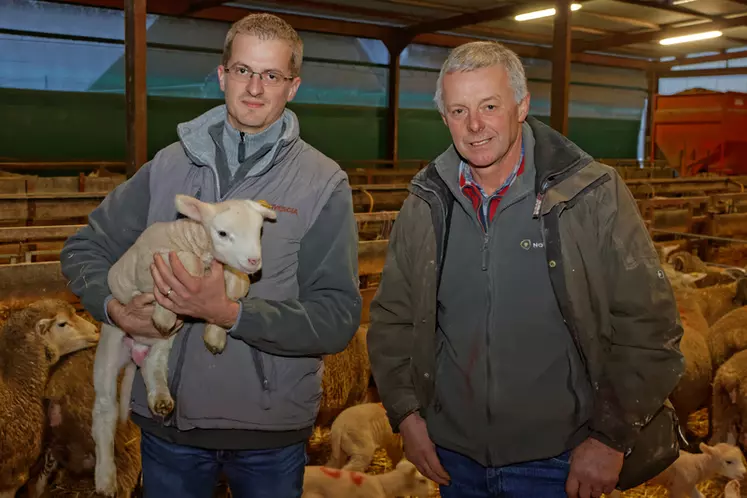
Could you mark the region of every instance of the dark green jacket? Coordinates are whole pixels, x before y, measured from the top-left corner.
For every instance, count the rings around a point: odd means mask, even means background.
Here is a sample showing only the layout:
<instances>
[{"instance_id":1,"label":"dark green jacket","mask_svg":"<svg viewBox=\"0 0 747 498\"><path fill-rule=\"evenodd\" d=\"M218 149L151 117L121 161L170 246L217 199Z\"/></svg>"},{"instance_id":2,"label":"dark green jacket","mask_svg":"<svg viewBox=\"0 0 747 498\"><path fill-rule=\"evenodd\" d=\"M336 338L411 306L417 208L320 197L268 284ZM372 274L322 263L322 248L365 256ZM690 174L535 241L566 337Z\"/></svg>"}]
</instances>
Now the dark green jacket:
<instances>
[{"instance_id":1,"label":"dark green jacket","mask_svg":"<svg viewBox=\"0 0 747 498\"><path fill-rule=\"evenodd\" d=\"M627 454L633 448L641 428L655 415L677 384L684 369L684 359L678 347L683 332L673 293L631 193L615 170L596 161L563 136L532 117L527 119L535 138L534 154L536 170L535 191L537 199L534 215L540 218L552 287L593 387L594 407L589 426L592 437ZM370 326L367 337L373 377L395 432L405 417L417 409L424 418L435 388L437 295L444 243L454 197L431 164L418 173L410 184L410 192L394 224L381 282L370 308Z\"/></svg>"}]
</instances>

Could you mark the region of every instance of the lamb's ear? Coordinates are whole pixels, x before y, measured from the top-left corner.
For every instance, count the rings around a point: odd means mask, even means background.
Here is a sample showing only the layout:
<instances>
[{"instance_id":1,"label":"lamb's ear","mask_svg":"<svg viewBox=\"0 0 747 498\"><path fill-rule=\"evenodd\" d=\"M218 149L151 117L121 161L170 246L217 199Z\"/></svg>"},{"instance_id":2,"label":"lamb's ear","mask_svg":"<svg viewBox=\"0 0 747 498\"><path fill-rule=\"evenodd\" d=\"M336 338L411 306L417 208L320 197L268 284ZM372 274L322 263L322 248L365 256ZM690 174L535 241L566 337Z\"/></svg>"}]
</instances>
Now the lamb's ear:
<instances>
[{"instance_id":1,"label":"lamb's ear","mask_svg":"<svg viewBox=\"0 0 747 498\"><path fill-rule=\"evenodd\" d=\"M737 441L736 442L736 437L733 431L737 431L736 430L733 426L728 432L727 434L726 443L730 445L736 445Z\"/></svg>"},{"instance_id":2,"label":"lamb's ear","mask_svg":"<svg viewBox=\"0 0 747 498\"><path fill-rule=\"evenodd\" d=\"M213 205L208 203L203 202L193 197L181 194L177 194L175 198L175 203L177 211L191 219L202 223L207 221L215 216L215 209Z\"/></svg>"},{"instance_id":3,"label":"lamb's ear","mask_svg":"<svg viewBox=\"0 0 747 498\"><path fill-rule=\"evenodd\" d=\"M41 319L36 323L35 328L36 332L41 335L46 335L52 325L56 320L56 318L50 318L46 319Z\"/></svg>"},{"instance_id":4,"label":"lamb's ear","mask_svg":"<svg viewBox=\"0 0 747 498\"><path fill-rule=\"evenodd\" d=\"M700 449L702 453L707 454L712 454L712 447L703 442L702 441L699 445L699 449Z\"/></svg>"},{"instance_id":5,"label":"lamb's ear","mask_svg":"<svg viewBox=\"0 0 747 498\"><path fill-rule=\"evenodd\" d=\"M277 219L277 215L275 211L271 209L271 205L267 202L263 200L257 201L247 200L248 203L256 210L266 219L275 220Z\"/></svg>"}]
</instances>

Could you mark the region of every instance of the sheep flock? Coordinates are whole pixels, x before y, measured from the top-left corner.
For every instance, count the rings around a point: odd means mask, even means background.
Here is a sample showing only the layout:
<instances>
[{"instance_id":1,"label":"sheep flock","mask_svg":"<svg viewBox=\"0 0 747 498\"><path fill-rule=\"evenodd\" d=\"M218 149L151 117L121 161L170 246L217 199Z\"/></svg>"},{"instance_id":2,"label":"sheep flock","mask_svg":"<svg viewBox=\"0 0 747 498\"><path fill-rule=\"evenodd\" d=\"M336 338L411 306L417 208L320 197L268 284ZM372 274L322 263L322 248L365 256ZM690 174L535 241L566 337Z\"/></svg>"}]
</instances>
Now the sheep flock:
<instances>
[{"instance_id":1,"label":"sheep flock","mask_svg":"<svg viewBox=\"0 0 747 498\"><path fill-rule=\"evenodd\" d=\"M95 446L91 431L94 399L93 364L101 324L62 300L40 299L36 301L0 304L0 399L11 400L0 404L0 429L6 435L0 445L0 498L22 497L94 497ZM677 462L646 485L613 496L628 498L678 496L739 497L747 474L743 452L747 446L747 275L743 271L706 264L685 250L661 247L660 256L677 300L684 331L681 347L685 357L685 374L670 397L687 439ZM345 351L325 358L322 406L316 427L308 445L309 462L304 498L338 497L385 498L397 496L438 497L437 486L423 477L403 456L401 437L393 434L373 387L365 344L367 324L363 324ZM140 497L139 429L129 420L118 423L114 440L118 498ZM216 488L216 497L229 498L230 492L224 482Z\"/></svg>"}]
</instances>

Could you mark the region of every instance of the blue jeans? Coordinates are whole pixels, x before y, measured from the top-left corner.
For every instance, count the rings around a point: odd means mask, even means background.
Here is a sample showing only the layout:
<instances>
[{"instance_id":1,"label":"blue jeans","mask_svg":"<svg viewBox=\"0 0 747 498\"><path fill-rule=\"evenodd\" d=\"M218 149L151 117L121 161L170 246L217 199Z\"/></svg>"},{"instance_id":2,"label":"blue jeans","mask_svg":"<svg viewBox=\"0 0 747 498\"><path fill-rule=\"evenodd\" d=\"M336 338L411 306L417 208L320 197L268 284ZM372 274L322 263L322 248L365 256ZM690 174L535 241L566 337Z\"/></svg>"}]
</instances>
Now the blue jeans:
<instances>
[{"instance_id":1,"label":"blue jeans","mask_svg":"<svg viewBox=\"0 0 747 498\"><path fill-rule=\"evenodd\" d=\"M483 466L471 459L455 452L437 446L437 454L442 465L451 478L449 486L440 486L440 493L443 498L566 498L565 485L570 467L568 452L554 458L494 468Z\"/></svg>"},{"instance_id":2,"label":"blue jeans","mask_svg":"<svg viewBox=\"0 0 747 498\"><path fill-rule=\"evenodd\" d=\"M172 496L182 498L212 498L221 472L226 475L233 498L300 498L302 493L304 470L307 460L305 442L278 449L237 451L207 450L173 444L142 431L141 439L143 486L143 498L163 498Z\"/></svg>"}]
</instances>

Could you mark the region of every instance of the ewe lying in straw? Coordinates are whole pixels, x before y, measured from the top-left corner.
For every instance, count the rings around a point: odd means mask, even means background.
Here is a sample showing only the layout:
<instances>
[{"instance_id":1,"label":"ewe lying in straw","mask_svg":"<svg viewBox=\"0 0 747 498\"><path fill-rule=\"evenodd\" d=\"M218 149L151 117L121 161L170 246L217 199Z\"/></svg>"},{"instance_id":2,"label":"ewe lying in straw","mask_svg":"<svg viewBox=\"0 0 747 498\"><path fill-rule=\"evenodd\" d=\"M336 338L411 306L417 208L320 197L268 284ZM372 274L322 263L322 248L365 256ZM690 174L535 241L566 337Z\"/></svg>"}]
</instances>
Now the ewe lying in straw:
<instances>
[{"instance_id":1,"label":"ewe lying in straw","mask_svg":"<svg viewBox=\"0 0 747 498\"><path fill-rule=\"evenodd\" d=\"M413 464L406 460L401 460L392 471L375 475L337 469L332 469L322 466L307 466L305 472L303 498L390 498L405 496L428 498L432 487L431 482L419 473Z\"/></svg>"}]
</instances>

